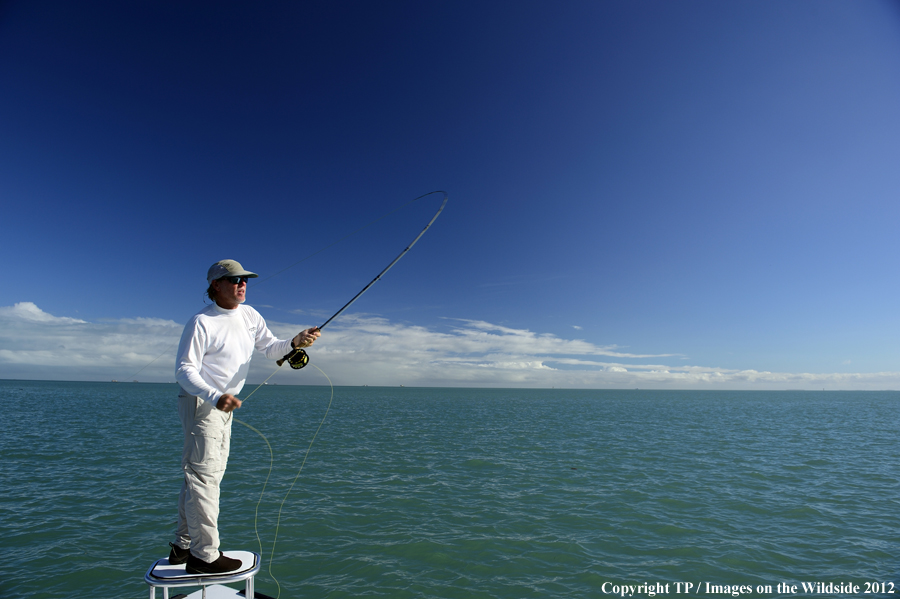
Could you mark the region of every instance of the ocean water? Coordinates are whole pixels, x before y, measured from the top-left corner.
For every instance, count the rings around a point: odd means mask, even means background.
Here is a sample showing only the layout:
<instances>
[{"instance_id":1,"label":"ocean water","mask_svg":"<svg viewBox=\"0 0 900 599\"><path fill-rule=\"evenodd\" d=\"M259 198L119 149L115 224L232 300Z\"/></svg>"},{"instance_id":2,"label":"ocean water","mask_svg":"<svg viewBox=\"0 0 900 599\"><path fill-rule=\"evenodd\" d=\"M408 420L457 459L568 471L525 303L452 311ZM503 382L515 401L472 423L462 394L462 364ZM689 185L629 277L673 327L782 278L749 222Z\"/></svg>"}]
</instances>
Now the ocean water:
<instances>
[{"instance_id":1,"label":"ocean water","mask_svg":"<svg viewBox=\"0 0 900 599\"><path fill-rule=\"evenodd\" d=\"M282 597L518 598L621 596L622 586L636 585L634 597L661 594L787 596L836 596L826 592L805 592L802 583L859 584L844 596L900 596L900 449L897 438L900 392L751 392L511 390L404 388L335 388L332 406L299 477L297 472L330 399L329 387L265 386L235 414L266 436L274 452L274 469L256 513L271 458L265 441L252 430L235 424L229 466L224 480L220 526L224 549L261 550L253 527L258 526L264 562L256 590L274 596L280 583ZM0 437L0 550L0 597L146 597L145 571L157 559L166 556L174 528L180 473L181 433L175 409L175 384L0 381L3 433ZM283 501L282 515L272 556L276 520Z\"/></svg>"}]
</instances>

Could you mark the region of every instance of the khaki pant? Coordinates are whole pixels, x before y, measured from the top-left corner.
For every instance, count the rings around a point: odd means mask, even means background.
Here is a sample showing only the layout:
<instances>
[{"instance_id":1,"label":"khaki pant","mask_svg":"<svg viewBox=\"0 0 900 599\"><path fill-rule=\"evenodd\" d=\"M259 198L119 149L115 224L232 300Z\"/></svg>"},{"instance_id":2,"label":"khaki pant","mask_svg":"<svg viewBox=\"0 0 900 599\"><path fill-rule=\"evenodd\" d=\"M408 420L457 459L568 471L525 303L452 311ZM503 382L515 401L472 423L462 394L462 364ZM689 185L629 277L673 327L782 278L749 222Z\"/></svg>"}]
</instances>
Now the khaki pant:
<instances>
[{"instance_id":1,"label":"khaki pant","mask_svg":"<svg viewBox=\"0 0 900 599\"><path fill-rule=\"evenodd\" d=\"M182 460L184 480L179 497L178 521L175 544L184 549L188 548L195 557L207 562L214 562L219 556L219 537L217 527L219 508L220 484L226 468L230 447L232 415L216 409L214 405L182 392L178 397L178 411L184 431L184 446Z\"/></svg>"}]
</instances>

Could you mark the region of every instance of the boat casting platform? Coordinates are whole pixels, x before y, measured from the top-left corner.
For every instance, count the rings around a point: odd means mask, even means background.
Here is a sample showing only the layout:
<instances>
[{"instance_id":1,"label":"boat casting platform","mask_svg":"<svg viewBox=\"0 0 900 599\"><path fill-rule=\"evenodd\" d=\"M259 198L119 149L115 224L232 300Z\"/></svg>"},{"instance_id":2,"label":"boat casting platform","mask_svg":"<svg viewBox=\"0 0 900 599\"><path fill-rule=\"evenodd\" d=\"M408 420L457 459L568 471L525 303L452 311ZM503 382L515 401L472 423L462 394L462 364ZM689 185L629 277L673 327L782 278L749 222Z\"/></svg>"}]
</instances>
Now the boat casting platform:
<instances>
[{"instance_id":1,"label":"boat casting platform","mask_svg":"<svg viewBox=\"0 0 900 599\"><path fill-rule=\"evenodd\" d=\"M254 578L261 568L260 555L254 552L244 551L232 551L224 554L228 557L241 560L241 566L236 570L220 574L190 574L186 572L185 564L173 565L165 558L156 561L147 572L144 579L150 587L150 599L156 599L156 589L161 587L164 599L169 599L169 588L199 586L203 588L189 595L185 599L251 599L266 596L254 593ZM241 591L223 585L247 580L245 590Z\"/></svg>"}]
</instances>

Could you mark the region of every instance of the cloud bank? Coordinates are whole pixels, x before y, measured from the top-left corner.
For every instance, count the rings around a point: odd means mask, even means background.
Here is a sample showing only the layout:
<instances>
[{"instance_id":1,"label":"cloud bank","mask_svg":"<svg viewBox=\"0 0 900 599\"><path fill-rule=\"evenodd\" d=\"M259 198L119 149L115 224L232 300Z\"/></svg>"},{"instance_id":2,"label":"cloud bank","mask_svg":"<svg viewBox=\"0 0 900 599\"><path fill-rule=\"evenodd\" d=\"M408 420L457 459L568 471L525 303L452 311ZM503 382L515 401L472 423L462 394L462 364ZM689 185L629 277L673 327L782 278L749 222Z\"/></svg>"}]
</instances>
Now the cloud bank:
<instances>
[{"instance_id":1,"label":"cloud bank","mask_svg":"<svg viewBox=\"0 0 900 599\"><path fill-rule=\"evenodd\" d=\"M601 346L579 339L570 339L473 320L446 319L443 326L431 328L393 322L381 317L357 314L345 316L331 324L309 352L312 360L337 385L482 387L720 389L900 389L900 372L860 373L791 373L728 369L674 363L686 361L680 354L646 354L625 352L614 345ZM0 379L111 380L161 382L174 381L174 356L184 323L152 318L123 319L94 322L48 314L31 302L0 308ZM266 379L279 384L327 384L327 380L313 367L295 372L286 366L277 371L275 364L256 354L247 384L259 383ZM268 324L275 334L286 339L314 323L288 323L269 320Z\"/></svg>"}]
</instances>

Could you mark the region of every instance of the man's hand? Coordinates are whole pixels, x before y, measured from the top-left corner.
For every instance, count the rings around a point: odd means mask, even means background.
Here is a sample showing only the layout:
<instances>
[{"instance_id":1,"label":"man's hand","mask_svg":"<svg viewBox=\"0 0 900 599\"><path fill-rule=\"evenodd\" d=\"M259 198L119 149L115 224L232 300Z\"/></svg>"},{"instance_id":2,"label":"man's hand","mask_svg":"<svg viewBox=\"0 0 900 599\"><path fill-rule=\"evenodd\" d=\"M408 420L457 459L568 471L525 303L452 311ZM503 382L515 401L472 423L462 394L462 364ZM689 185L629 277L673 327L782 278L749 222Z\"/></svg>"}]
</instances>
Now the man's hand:
<instances>
[{"instance_id":1,"label":"man's hand","mask_svg":"<svg viewBox=\"0 0 900 599\"><path fill-rule=\"evenodd\" d=\"M230 394L224 394L219 399L216 405L216 408L227 413L241 407L242 402L236 397Z\"/></svg>"},{"instance_id":2,"label":"man's hand","mask_svg":"<svg viewBox=\"0 0 900 599\"><path fill-rule=\"evenodd\" d=\"M292 347L296 349L297 348L310 347L321 334L317 326L300 332L292 341Z\"/></svg>"}]
</instances>

